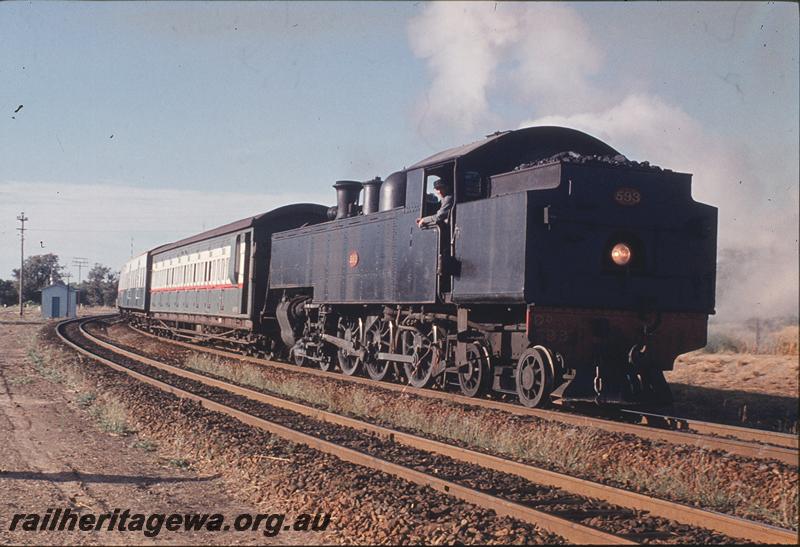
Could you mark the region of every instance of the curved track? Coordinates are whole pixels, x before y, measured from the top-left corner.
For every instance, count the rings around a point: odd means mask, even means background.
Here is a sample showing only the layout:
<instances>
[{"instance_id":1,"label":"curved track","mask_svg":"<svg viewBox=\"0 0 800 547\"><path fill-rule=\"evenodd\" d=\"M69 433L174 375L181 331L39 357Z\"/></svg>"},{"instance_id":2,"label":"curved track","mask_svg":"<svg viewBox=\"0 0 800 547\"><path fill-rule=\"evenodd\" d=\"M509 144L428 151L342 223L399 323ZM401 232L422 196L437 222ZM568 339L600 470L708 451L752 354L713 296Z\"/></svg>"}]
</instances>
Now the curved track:
<instances>
[{"instance_id":1,"label":"curved track","mask_svg":"<svg viewBox=\"0 0 800 547\"><path fill-rule=\"evenodd\" d=\"M470 398L460 394L437 390L415 388L409 385L386 382L376 382L368 378L353 376L311 368L304 368L271 360L252 357L229 351L156 336L134 328L140 334L183 347L219 356L243 360L261 365L323 377L453 402L498 410L514 414L531 416L577 426L589 426L611 432L630 434L649 439L704 448L710 450L720 450L740 456L763 459L771 459L797 466L799 456L797 435L713 423L677 417L652 414L631 410L622 411L628 419L636 419L639 424L559 410L530 408L517 404L482 398Z\"/></svg>"},{"instance_id":2,"label":"curved track","mask_svg":"<svg viewBox=\"0 0 800 547\"><path fill-rule=\"evenodd\" d=\"M82 326L91 319L77 320L78 326L71 335L65 332L74 321L59 324L59 335L73 348L114 368L179 396L198 400L210 409L219 411L293 441L303 443L351 462L381 470L413 482L427 485L464 500L537 525L572 541L583 543L628 543L640 540L674 538L675 532L655 530L638 534L613 535L579 524L587 510L578 499L578 508L556 514L539 511L510 499L494 496L452 481L444 480L418 470L418 465L411 468L285 427L153 378L97 354L112 352L116 355L177 376L294 413L337 426L368 433L404 446L411 450L422 451L507 475L512 475L573 494L598 498L619 507L588 508L589 514L619 521L625 519L625 507L640 521L644 517L637 511L647 511L653 516L666 518L689 525L706 527L728 536L769 543L794 543L797 533L725 515L701 510L574 478L367 423L268 395L150 359L100 340L85 331Z\"/></svg>"}]
</instances>

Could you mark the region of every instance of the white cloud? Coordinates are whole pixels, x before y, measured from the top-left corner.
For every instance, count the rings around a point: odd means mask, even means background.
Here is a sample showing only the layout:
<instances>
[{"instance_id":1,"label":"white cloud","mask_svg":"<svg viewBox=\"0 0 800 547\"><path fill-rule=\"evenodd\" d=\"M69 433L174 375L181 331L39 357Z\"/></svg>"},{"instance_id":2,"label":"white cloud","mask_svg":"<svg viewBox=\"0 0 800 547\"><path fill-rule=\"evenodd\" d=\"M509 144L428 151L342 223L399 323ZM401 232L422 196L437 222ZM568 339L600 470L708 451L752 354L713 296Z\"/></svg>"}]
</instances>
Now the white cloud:
<instances>
[{"instance_id":1,"label":"white cloud","mask_svg":"<svg viewBox=\"0 0 800 547\"><path fill-rule=\"evenodd\" d=\"M51 252L60 256L62 264L69 265L75 256L86 257L91 264L98 262L118 269L131 253L131 237L134 253L284 205L301 202L330 204L336 202L333 190L324 194L305 194L289 192L278 194L257 194L229 192L206 192L170 189L147 189L128 186L59 184L42 182L0 182L0 278L11 278L11 269L19 267L19 240L15 229L18 225L14 219L23 210L29 219L26 236L26 256Z\"/></svg>"}]
</instances>

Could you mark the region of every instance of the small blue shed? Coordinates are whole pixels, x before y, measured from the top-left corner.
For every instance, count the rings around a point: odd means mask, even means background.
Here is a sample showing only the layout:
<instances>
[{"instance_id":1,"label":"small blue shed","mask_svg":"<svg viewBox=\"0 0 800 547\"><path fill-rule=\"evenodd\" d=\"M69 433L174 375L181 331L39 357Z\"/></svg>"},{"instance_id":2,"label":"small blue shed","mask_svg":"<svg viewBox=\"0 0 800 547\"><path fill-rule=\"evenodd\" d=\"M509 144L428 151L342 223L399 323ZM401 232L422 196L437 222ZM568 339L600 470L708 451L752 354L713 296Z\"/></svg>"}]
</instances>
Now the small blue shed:
<instances>
[{"instance_id":1,"label":"small blue shed","mask_svg":"<svg viewBox=\"0 0 800 547\"><path fill-rule=\"evenodd\" d=\"M56 283L42 289L42 317L47 318L76 317L77 290L66 286L62 283Z\"/></svg>"}]
</instances>

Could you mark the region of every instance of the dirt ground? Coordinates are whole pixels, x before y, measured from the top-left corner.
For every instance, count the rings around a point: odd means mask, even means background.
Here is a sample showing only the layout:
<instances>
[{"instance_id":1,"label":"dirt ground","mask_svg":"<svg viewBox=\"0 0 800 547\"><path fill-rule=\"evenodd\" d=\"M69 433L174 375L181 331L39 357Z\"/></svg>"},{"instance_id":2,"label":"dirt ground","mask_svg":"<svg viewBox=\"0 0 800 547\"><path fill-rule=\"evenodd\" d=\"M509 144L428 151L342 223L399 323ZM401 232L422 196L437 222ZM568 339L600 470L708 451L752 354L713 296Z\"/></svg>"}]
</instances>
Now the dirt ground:
<instances>
[{"instance_id":1,"label":"dirt ground","mask_svg":"<svg viewBox=\"0 0 800 547\"><path fill-rule=\"evenodd\" d=\"M678 357L675 364L675 369L667 374L668 382L702 386L723 390L739 390L776 396L798 398L798 380L799 364L797 355L767 355L723 353L717 354L709 354L701 352L695 352Z\"/></svg>"},{"instance_id":2,"label":"dirt ground","mask_svg":"<svg viewBox=\"0 0 800 547\"><path fill-rule=\"evenodd\" d=\"M142 532L130 531L55 532L9 530L14 513L45 513L50 508L98 514L128 509L133 513L221 513L229 523L239 514L259 512L254 508L238 501L220 477L203 475L185 467L185 463L158 456L152 446L133 435L116 435L103 430L91 416L73 401L75 394L66 386L43 379L32 365L28 349L41 325L32 312L22 321L11 310L0 310L0 544L301 544L310 539L299 533L284 532L273 538L265 537L261 531L233 532L170 532L163 528L156 538L145 537Z\"/></svg>"},{"instance_id":3,"label":"dirt ground","mask_svg":"<svg viewBox=\"0 0 800 547\"><path fill-rule=\"evenodd\" d=\"M726 353L710 354L702 352L693 352L681 356L676 360L673 371L666 373L666 377L672 388L675 401L675 412L681 415L711 421L719 421L746 426L761 426L783 431L796 433L798 429L798 377L800 365L797 355L783 355Z\"/></svg>"}]
</instances>

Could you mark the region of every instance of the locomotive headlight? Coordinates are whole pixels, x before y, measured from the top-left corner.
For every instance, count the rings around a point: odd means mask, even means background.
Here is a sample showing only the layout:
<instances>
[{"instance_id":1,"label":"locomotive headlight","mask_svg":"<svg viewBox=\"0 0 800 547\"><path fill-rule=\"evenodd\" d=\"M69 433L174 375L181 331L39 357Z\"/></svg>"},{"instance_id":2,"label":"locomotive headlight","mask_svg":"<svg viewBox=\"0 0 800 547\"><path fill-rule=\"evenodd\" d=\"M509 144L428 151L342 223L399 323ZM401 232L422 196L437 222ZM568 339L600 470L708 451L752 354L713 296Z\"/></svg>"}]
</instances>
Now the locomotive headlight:
<instances>
[{"instance_id":1,"label":"locomotive headlight","mask_svg":"<svg viewBox=\"0 0 800 547\"><path fill-rule=\"evenodd\" d=\"M630 248L627 244L623 243L618 243L612 248L611 253L611 259L616 265L623 266L627 265L630 261L632 256L632 252Z\"/></svg>"}]
</instances>

